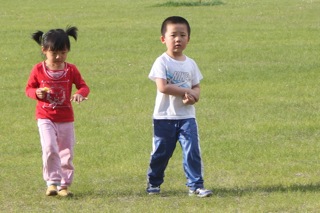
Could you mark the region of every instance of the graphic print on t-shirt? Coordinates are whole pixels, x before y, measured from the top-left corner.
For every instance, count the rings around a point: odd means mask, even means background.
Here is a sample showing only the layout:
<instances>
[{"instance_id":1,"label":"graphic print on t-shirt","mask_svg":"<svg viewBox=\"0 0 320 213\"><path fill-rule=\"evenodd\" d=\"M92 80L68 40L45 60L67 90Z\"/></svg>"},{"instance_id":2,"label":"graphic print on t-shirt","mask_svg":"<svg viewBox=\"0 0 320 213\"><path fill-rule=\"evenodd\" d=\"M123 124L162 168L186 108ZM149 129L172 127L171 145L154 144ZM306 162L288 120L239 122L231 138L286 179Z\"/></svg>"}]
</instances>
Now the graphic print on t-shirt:
<instances>
[{"instance_id":1,"label":"graphic print on t-shirt","mask_svg":"<svg viewBox=\"0 0 320 213\"><path fill-rule=\"evenodd\" d=\"M171 73L167 71L166 73L167 83L169 84L173 84L179 87L188 88L190 87L190 73L186 72L179 71L175 71L172 73Z\"/></svg>"},{"instance_id":2,"label":"graphic print on t-shirt","mask_svg":"<svg viewBox=\"0 0 320 213\"><path fill-rule=\"evenodd\" d=\"M58 107L70 107L67 100L67 95L68 81L44 81L42 82L44 86L50 88L48 93L47 94L46 99L46 103L44 103L43 107L46 108L50 108L54 109Z\"/></svg>"}]
</instances>

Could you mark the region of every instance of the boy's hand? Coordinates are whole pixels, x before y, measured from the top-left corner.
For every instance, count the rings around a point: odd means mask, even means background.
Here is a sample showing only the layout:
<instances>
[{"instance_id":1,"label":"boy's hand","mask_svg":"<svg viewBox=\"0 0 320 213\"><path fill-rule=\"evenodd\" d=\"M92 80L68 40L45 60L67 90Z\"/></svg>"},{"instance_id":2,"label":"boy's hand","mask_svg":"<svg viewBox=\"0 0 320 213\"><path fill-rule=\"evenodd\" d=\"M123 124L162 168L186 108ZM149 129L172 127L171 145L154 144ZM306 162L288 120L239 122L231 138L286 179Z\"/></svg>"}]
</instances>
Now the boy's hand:
<instances>
[{"instance_id":1,"label":"boy's hand","mask_svg":"<svg viewBox=\"0 0 320 213\"><path fill-rule=\"evenodd\" d=\"M42 99L44 99L46 95L46 94L50 92L50 89L46 87L42 88L38 88L36 91L36 94L37 98Z\"/></svg>"},{"instance_id":2,"label":"boy's hand","mask_svg":"<svg viewBox=\"0 0 320 213\"><path fill-rule=\"evenodd\" d=\"M198 102L199 96L199 94L195 91L191 89L191 90L187 92L187 94L188 96L193 98L195 102Z\"/></svg>"},{"instance_id":3,"label":"boy's hand","mask_svg":"<svg viewBox=\"0 0 320 213\"><path fill-rule=\"evenodd\" d=\"M77 102L78 104L83 101L88 99L88 98L81 96L83 95L78 94L74 94L71 98L70 101L73 102Z\"/></svg>"},{"instance_id":4,"label":"boy's hand","mask_svg":"<svg viewBox=\"0 0 320 213\"><path fill-rule=\"evenodd\" d=\"M190 94L186 93L185 94L183 97L183 103L185 104L192 105L196 103L196 102L195 98Z\"/></svg>"}]
</instances>

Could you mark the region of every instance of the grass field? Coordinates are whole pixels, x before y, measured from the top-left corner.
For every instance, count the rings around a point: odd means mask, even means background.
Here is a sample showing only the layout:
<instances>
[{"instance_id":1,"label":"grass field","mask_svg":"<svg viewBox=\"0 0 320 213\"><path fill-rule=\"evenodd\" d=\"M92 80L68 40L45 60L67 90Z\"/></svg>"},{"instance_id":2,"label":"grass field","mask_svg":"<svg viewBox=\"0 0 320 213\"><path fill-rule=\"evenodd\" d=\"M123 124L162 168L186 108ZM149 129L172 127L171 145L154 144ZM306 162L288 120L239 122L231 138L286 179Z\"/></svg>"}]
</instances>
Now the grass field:
<instances>
[{"instance_id":1,"label":"grass field","mask_svg":"<svg viewBox=\"0 0 320 213\"><path fill-rule=\"evenodd\" d=\"M198 1L112 0L44 1L26 0L8 1L0 0L0 74L1 125L0 130L0 212L319 212L320 182L320 142L320 95L319 73L320 25L320 0L238 0L202 1L203 5L191 4ZM155 84L146 78L153 62L166 48L159 40L161 22L170 15L181 15L189 20L192 30L190 43L185 53L196 60L203 74L201 101L196 105L205 173L205 186L214 191L213 197L204 199L188 197L182 167L181 149L177 149L168 166L161 196L149 196L145 194L146 175L151 147L151 119L155 96ZM74 183L71 188L75 196L69 199L44 196L45 184L42 179L40 142L34 117L35 102L25 96L24 89L32 66L41 60L40 49L30 38L30 34L37 30L47 31L52 28L63 28L69 24L79 27L79 37L77 42L72 41L72 47L67 60L77 65L91 89L89 100L79 105L74 105L77 142L74 161L76 168ZM171 2L179 2L178 6Z\"/></svg>"}]
</instances>

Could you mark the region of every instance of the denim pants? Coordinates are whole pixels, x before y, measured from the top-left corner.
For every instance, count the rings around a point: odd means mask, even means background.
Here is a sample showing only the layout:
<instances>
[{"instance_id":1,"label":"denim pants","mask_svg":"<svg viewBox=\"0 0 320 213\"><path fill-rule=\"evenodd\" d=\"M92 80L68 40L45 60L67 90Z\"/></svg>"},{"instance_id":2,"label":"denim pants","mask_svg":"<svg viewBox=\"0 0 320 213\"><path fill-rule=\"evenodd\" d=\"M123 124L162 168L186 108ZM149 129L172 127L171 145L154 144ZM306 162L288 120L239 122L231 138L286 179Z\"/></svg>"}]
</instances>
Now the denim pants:
<instances>
[{"instance_id":1,"label":"denim pants","mask_svg":"<svg viewBox=\"0 0 320 213\"><path fill-rule=\"evenodd\" d=\"M164 173L170 159L176 147L177 141L180 143L183 155L183 167L187 181L186 185L192 190L199 188L203 188L203 166L202 162L198 134L198 130L196 121L193 117L189 119L175 120L161 120L153 119L153 129L154 133L153 138L153 150L151 154L150 162L147 176L149 184L153 186L160 186L164 181Z\"/></svg>"}]
</instances>

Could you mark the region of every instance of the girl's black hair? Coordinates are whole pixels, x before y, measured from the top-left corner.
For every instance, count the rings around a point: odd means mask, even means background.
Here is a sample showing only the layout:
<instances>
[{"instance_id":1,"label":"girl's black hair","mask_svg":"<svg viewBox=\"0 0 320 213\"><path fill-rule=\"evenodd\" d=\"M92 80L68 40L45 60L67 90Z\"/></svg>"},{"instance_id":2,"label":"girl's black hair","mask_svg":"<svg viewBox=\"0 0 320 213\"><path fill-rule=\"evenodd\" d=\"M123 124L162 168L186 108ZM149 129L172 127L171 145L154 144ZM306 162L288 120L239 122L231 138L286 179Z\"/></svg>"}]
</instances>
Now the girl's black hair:
<instances>
[{"instance_id":1,"label":"girl's black hair","mask_svg":"<svg viewBox=\"0 0 320 213\"><path fill-rule=\"evenodd\" d=\"M43 33L42 31L38 31L32 34L32 39L34 40L46 50L57 51L62 51L67 49L69 52L71 49L69 37L70 36L72 36L76 41L77 39L77 31L78 31L77 27L73 27L69 26L65 29L67 30L59 29L52 29L47 32L48 33Z\"/></svg>"}]
</instances>

